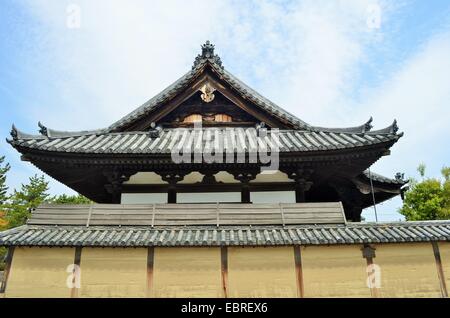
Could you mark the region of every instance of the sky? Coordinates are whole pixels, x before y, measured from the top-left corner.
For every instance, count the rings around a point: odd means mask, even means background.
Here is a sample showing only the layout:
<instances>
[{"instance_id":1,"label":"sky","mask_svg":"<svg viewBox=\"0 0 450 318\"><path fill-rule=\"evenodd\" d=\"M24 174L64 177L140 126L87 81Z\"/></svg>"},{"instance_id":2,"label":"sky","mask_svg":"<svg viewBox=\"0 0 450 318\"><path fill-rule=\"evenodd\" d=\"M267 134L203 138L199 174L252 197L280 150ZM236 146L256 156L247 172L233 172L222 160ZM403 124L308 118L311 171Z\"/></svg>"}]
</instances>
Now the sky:
<instances>
[{"instance_id":1,"label":"sky","mask_svg":"<svg viewBox=\"0 0 450 318\"><path fill-rule=\"evenodd\" d=\"M56 130L80 130L105 128L149 99L189 70L203 43L208 39L214 43L226 69L263 95L303 120L315 126L342 127L360 125L373 116L374 129L384 128L397 119L399 127L405 134L391 149L391 155L380 159L371 167L372 171L391 177L397 172L404 172L406 177L418 177L416 169L420 162L426 163L428 177L439 177L441 167L450 165L450 1L413 1L352 0L304 1L188 1L90 0L86 1L20 0L1 0L0 8L0 152L12 166L7 181L10 189L17 188L35 173L42 173L29 163L20 161L20 156L6 141L13 123L22 131L36 134L38 121ZM395 221L403 218L397 211L402 204L401 198L395 198L377 206L379 221ZM52 194L73 193L68 187L48 177ZM369 221L374 220L374 211L369 207L362 214Z\"/></svg>"}]
</instances>

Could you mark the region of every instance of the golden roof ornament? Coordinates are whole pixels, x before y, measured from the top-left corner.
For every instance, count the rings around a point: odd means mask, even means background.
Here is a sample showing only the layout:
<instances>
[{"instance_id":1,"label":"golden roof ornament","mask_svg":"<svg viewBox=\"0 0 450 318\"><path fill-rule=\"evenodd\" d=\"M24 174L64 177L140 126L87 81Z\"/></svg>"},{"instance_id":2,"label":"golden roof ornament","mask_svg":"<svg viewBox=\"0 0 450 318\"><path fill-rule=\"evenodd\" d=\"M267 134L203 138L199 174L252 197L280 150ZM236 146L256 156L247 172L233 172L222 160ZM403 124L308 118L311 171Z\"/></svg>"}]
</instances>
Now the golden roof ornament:
<instances>
[{"instance_id":1,"label":"golden roof ornament","mask_svg":"<svg viewBox=\"0 0 450 318\"><path fill-rule=\"evenodd\" d=\"M214 94L213 94L216 89L208 82L207 83L203 85L200 89L201 93L202 91L201 97L204 102L208 103L214 100L215 96Z\"/></svg>"}]
</instances>

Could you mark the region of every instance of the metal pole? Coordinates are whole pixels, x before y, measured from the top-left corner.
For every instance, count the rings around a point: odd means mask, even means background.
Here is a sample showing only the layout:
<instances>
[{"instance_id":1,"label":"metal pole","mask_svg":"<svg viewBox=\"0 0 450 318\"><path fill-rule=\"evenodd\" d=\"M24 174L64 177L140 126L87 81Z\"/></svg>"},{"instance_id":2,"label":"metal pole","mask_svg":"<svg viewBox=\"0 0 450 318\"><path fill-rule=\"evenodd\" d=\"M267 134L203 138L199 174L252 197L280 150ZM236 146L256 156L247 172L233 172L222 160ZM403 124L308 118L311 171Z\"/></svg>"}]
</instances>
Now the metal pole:
<instances>
[{"instance_id":1,"label":"metal pole","mask_svg":"<svg viewBox=\"0 0 450 318\"><path fill-rule=\"evenodd\" d=\"M369 175L370 184L371 188L372 197L373 201L373 205L374 209L376 222L378 222L377 212L376 205L375 197L374 192L373 186L372 177L370 169L368 169Z\"/></svg>"}]
</instances>

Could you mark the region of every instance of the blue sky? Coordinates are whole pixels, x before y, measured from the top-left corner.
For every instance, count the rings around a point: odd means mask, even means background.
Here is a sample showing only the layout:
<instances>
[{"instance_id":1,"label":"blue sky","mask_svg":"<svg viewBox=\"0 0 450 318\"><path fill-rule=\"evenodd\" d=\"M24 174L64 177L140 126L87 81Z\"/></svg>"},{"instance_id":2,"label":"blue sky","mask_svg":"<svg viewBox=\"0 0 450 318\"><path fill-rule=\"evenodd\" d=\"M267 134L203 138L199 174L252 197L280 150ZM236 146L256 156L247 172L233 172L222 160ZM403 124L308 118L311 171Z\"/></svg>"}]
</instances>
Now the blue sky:
<instances>
[{"instance_id":1,"label":"blue sky","mask_svg":"<svg viewBox=\"0 0 450 318\"><path fill-rule=\"evenodd\" d=\"M38 170L28 163L21 162L19 154L5 142L13 122L24 132L36 132L38 120L57 130L79 130L105 127L147 100L189 70L201 44L208 38L212 41L226 68L267 97L304 120L314 125L343 127L361 124L373 115L375 129L389 125L395 117L405 135L392 149L391 155L378 161L371 170L391 177L398 171L417 178L416 167L421 161L427 165L427 175L437 177L442 166L450 164L450 1L379 1L375 0L317 1L85 1L31 1L3 0L0 4L0 140L0 151L13 166L7 182L11 188L17 187ZM402 201L398 197L377 207L380 220L397 220L402 217L396 212ZM68 28L67 22L70 17L70 3L80 9L80 28ZM55 194L72 192L63 185L51 179L51 191ZM363 212L368 220L373 220L373 209ZM374 20L374 10L380 13Z\"/></svg>"}]
</instances>

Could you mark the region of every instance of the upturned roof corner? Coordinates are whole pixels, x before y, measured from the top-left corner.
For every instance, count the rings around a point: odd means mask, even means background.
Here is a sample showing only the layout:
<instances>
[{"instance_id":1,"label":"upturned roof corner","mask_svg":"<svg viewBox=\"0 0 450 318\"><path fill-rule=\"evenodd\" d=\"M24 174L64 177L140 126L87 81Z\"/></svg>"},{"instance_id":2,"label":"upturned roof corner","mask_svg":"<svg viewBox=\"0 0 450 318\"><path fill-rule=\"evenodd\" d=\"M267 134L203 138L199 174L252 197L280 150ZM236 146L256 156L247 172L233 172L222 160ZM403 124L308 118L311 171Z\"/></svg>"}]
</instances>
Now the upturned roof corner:
<instances>
[{"instance_id":1,"label":"upturned roof corner","mask_svg":"<svg viewBox=\"0 0 450 318\"><path fill-rule=\"evenodd\" d=\"M39 120L38 125L39 129L39 133L41 133L43 135L48 137L48 130L46 126L44 126Z\"/></svg>"},{"instance_id":2,"label":"upturned roof corner","mask_svg":"<svg viewBox=\"0 0 450 318\"><path fill-rule=\"evenodd\" d=\"M10 134L12 138L11 142L17 141L20 139L34 139L41 136L38 136L24 133L19 130L13 123L11 129Z\"/></svg>"},{"instance_id":3,"label":"upturned roof corner","mask_svg":"<svg viewBox=\"0 0 450 318\"><path fill-rule=\"evenodd\" d=\"M372 134L395 134L399 136L399 137L403 136L403 132L397 134L397 133L399 129L396 118L393 122L393 123L387 127L382 129L376 130L369 132Z\"/></svg>"}]
</instances>

